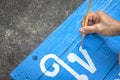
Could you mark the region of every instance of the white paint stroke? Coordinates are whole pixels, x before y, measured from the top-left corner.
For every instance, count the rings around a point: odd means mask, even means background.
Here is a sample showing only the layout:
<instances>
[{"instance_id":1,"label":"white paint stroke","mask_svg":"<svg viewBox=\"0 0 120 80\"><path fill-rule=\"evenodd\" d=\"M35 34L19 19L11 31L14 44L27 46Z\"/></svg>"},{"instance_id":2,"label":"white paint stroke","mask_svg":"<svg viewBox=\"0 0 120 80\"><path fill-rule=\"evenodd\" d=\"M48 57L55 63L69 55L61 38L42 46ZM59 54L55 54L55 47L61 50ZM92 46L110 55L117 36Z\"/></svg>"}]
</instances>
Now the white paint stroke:
<instances>
[{"instance_id":1,"label":"white paint stroke","mask_svg":"<svg viewBox=\"0 0 120 80\"><path fill-rule=\"evenodd\" d=\"M57 75L59 71L59 65L55 63L53 63L52 67L54 67L54 71L51 71L51 72L46 69L45 67L45 63L48 59L52 58L53 59L57 62L69 72L78 80L88 80L88 77L86 75L82 74L80 75L76 72L63 61L58 57L54 54L49 54L45 56L44 56L40 62L40 68L43 73L48 76L53 77Z\"/></svg>"}]
</instances>

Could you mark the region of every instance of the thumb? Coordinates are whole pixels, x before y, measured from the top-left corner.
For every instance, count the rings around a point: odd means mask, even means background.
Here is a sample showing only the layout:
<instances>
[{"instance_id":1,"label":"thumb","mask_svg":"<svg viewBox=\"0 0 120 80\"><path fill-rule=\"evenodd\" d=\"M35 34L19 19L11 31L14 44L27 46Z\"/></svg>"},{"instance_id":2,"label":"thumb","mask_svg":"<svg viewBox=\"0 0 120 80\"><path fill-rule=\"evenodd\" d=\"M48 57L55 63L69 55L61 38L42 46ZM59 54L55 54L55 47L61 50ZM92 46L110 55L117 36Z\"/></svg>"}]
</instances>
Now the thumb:
<instances>
[{"instance_id":1,"label":"thumb","mask_svg":"<svg viewBox=\"0 0 120 80\"><path fill-rule=\"evenodd\" d=\"M85 32L85 34L96 33L97 33L97 25L93 25L91 26L87 26L83 27Z\"/></svg>"}]
</instances>

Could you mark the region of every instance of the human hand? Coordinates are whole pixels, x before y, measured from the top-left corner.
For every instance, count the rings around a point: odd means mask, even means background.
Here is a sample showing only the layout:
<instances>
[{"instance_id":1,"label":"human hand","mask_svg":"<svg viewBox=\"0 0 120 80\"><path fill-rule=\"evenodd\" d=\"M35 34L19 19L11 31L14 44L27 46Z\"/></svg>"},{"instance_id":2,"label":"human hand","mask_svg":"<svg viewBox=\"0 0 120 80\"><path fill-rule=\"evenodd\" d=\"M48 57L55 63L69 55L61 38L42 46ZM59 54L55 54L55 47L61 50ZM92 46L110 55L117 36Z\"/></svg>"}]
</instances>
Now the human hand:
<instances>
[{"instance_id":1,"label":"human hand","mask_svg":"<svg viewBox=\"0 0 120 80\"><path fill-rule=\"evenodd\" d=\"M82 34L97 33L102 35L109 36L120 35L120 22L117 21L113 19L105 13L102 11L98 11L96 12L90 13L88 16L88 22L87 26L83 26L85 25L85 18L83 19L82 24L83 27L80 29L80 31Z\"/></svg>"}]
</instances>

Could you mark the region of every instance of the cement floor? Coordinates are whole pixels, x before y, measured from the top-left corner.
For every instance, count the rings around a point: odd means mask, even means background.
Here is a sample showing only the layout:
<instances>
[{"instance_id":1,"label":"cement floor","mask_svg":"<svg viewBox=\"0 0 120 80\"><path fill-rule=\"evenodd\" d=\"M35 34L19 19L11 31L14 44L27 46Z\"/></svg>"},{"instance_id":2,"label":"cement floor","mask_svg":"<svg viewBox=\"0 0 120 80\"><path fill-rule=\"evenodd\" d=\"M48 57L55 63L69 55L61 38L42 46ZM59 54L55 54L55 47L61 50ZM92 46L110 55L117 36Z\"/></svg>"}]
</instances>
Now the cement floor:
<instances>
[{"instance_id":1,"label":"cement floor","mask_svg":"<svg viewBox=\"0 0 120 80\"><path fill-rule=\"evenodd\" d=\"M70 15L84 0L0 0L0 80L10 80L9 75L10 72L26 57L45 39L49 34L53 31Z\"/></svg>"}]
</instances>

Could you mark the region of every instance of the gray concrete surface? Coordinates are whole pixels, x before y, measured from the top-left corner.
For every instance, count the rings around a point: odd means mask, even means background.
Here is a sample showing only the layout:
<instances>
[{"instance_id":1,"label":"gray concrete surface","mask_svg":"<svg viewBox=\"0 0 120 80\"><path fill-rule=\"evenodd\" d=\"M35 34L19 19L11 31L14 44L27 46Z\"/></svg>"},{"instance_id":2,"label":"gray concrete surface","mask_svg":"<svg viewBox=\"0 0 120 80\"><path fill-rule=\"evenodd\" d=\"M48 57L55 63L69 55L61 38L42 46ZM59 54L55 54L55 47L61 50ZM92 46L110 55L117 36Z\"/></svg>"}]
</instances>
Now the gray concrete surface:
<instances>
[{"instance_id":1,"label":"gray concrete surface","mask_svg":"<svg viewBox=\"0 0 120 80\"><path fill-rule=\"evenodd\" d=\"M0 80L10 80L9 75L10 72L26 57L45 39L52 31L56 29L58 25L60 25L76 8L84 1L82 0L0 0Z\"/></svg>"}]
</instances>

